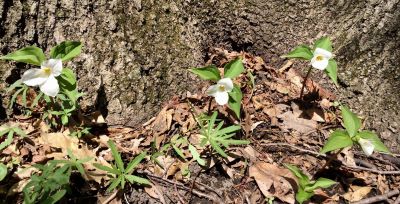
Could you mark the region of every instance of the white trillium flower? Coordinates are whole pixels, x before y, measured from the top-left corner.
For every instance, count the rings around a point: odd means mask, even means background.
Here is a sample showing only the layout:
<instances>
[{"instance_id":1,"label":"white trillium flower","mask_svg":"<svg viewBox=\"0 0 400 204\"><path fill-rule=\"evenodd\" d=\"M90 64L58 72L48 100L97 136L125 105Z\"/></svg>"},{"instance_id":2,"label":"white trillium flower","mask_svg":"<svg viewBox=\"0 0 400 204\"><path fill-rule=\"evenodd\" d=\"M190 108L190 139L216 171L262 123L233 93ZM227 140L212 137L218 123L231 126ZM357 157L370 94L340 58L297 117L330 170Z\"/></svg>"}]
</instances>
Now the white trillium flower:
<instances>
[{"instance_id":1,"label":"white trillium flower","mask_svg":"<svg viewBox=\"0 0 400 204\"><path fill-rule=\"evenodd\" d=\"M23 75L22 78L22 82L27 85L30 86L39 86L40 90L45 94L49 96L54 97L58 94L59 90L59 85L57 80L55 77L59 76L61 74L62 70L62 63L61 59L49 59L49 60L42 62L41 67L40 69L35 68L27 70Z\"/></svg>"},{"instance_id":2,"label":"white trillium flower","mask_svg":"<svg viewBox=\"0 0 400 204\"><path fill-rule=\"evenodd\" d=\"M207 90L207 94L214 97L216 101L219 105L223 105L227 104L229 99L229 95L228 92L232 91L233 87L233 83L231 79L229 78L223 78L218 81L216 85L214 85L210 86Z\"/></svg>"},{"instance_id":3,"label":"white trillium flower","mask_svg":"<svg viewBox=\"0 0 400 204\"><path fill-rule=\"evenodd\" d=\"M373 152L375 147L374 146L372 142L370 140L361 138L358 141L358 142L360 145L365 154L368 156L372 155Z\"/></svg>"},{"instance_id":4,"label":"white trillium flower","mask_svg":"<svg viewBox=\"0 0 400 204\"><path fill-rule=\"evenodd\" d=\"M311 60L311 65L315 68L321 70L325 70L328 65L330 57L331 59L332 57L332 53L324 49L320 48L316 48L316 49L313 54L313 58Z\"/></svg>"}]
</instances>

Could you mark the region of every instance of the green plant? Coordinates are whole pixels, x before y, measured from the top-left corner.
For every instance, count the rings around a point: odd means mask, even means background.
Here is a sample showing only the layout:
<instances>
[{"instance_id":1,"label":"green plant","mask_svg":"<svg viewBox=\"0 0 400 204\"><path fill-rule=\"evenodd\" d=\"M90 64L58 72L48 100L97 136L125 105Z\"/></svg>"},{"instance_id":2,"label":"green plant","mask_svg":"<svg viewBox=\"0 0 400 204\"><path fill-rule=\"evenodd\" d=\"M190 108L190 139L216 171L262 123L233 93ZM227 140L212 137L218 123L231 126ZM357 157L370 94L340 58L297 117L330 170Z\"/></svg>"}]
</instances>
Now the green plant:
<instances>
[{"instance_id":1,"label":"green plant","mask_svg":"<svg viewBox=\"0 0 400 204\"><path fill-rule=\"evenodd\" d=\"M212 65L200 68L194 68L190 69L191 72L197 75L204 80L210 80L218 83L209 87L207 94L214 97L219 105L223 105L228 104L229 108L235 113L238 118L240 118L241 103L242 97L242 93L239 85L233 83L232 80L240 75L244 70L242 59L238 58L228 63L224 66L224 78L221 78L220 72L216 66Z\"/></svg>"},{"instance_id":2,"label":"green plant","mask_svg":"<svg viewBox=\"0 0 400 204\"><path fill-rule=\"evenodd\" d=\"M6 177L8 172L7 167L7 166L2 163L0 163L0 181L1 181Z\"/></svg>"},{"instance_id":3,"label":"green plant","mask_svg":"<svg viewBox=\"0 0 400 204\"><path fill-rule=\"evenodd\" d=\"M374 132L368 131L360 131L361 125L361 121L355 113L351 112L349 108L345 106L341 106L341 111L345 130L336 130L330 134L330 136L321 151L321 153L324 153L347 147L351 147L355 143L361 146L366 155L371 155L374 150L380 152L390 153L387 147L383 144L379 138Z\"/></svg>"},{"instance_id":4,"label":"green plant","mask_svg":"<svg viewBox=\"0 0 400 204\"><path fill-rule=\"evenodd\" d=\"M113 157L115 160L116 165L112 164L111 167L110 167L95 163L94 166L99 169L108 172L111 178L110 183L111 183L106 191L110 192L116 188L118 185L122 189L124 189L126 181L127 180L131 183L133 184L135 182L141 184L150 184L150 182L146 179L138 176L132 175L133 172L136 166L143 160L146 155L145 151L140 154L130 162L129 163L125 169L121 156L118 152L116 147L113 141L109 140L108 144L111 150Z\"/></svg>"},{"instance_id":5,"label":"green plant","mask_svg":"<svg viewBox=\"0 0 400 204\"><path fill-rule=\"evenodd\" d=\"M308 70L303 82L303 84L301 89L300 98L302 98L305 85L309 76L311 72L311 68L313 67L320 70L324 70L327 75L329 76L336 86L338 86L337 77L337 62L333 59L332 48L332 43L328 37L322 37L315 41L312 49L307 45L303 45L297 46L294 50L290 51L287 55L281 56L287 58L296 58L306 60L311 62L311 66Z\"/></svg>"},{"instance_id":6,"label":"green plant","mask_svg":"<svg viewBox=\"0 0 400 204\"><path fill-rule=\"evenodd\" d=\"M315 190L319 188L327 188L336 183L336 182L326 178L319 178L315 181L311 181L309 177L302 172L298 167L288 164L284 164L285 167L290 170L295 177L297 177L298 183L298 190L296 194L296 200L301 204L305 201L309 200L314 194L314 190Z\"/></svg>"},{"instance_id":7,"label":"green plant","mask_svg":"<svg viewBox=\"0 0 400 204\"><path fill-rule=\"evenodd\" d=\"M217 118L218 112L213 112L213 114L209 120L206 126L201 125L200 133L202 137L200 144L203 147L210 144L213 149L223 157L227 158L228 156L222 148L221 145L226 148L229 148L229 145L240 145L249 144L249 141L244 140L240 140L230 139L234 136L236 131L241 129L240 126L233 125L223 128L224 123L222 120L215 128L215 123ZM189 148L190 150L190 145Z\"/></svg>"},{"instance_id":8,"label":"green plant","mask_svg":"<svg viewBox=\"0 0 400 204\"><path fill-rule=\"evenodd\" d=\"M56 162L49 162L45 165L35 164L32 166L36 168L41 171L33 175L28 183L23 189L24 202L25 204L42 203L47 203L51 204L55 203L61 199L69 190L69 184L71 172L71 165L68 164L60 165Z\"/></svg>"},{"instance_id":9,"label":"green plant","mask_svg":"<svg viewBox=\"0 0 400 204\"><path fill-rule=\"evenodd\" d=\"M74 137L81 138L81 137L89 134L91 132L89 132L91 128L89 127L75 127L75 129L69 134Z\"/></svg>"},{"instance_id":10,"label":"green plant","mask_svg":"<svg viewBox=\"0 0 400 204\"><path fill-rule=\"evenodd\" d=\"M4 137L2 136L7 135L6 139L1 143L0 144L0 150L2 150L12 143L14 136L14 134L17 134L21 136L21 137L25 137L27 136L20 128L16 127L3 127L5 128L1 131L0 132L0 137Z\"/></svg>"},{"instance_id":11,"label":"green plant","mask_svg":"<svg viewBox=\"0 0 400 204\"><path fill-rule=\"evenodd\" d=\"M22 106L28 114L37 111L35 108L40 104L47 104L42 117L56 127L58 124L67 125L71 116L78 108L78 100L83 94L78 92L75 75L71 69L62 67L62 63L70 60L80 54L82 46L80 42L69 41L65 41L51 49L50 54L50 60L45 60L44 52L40 48L33 46L23 48L0 58L4 60L11 60L41 67L40 69L34 68L28 70L23 74L22 78L11 85L6 92L13 92L10 102L10 108L14 105L19 95L21 95L22 102ZM39 86L40 92L35 97L29 106L27 96L30 89L29 86Z\"/></svg>"},{"instance_id":12,"label":"green plant","mask_svg":"<svg viewBox=\"0 0 400 204\"><path fill-rule=\"evenodd\" d=\"M93 159L89 157L81 159L79 159L74 155L70 149L67 149L67 154L69 158L69 160L53 160L49 162L53 162L57 164L62 164L69 165L72 169L73 170L74 168L83 176L87 175L85 173L85 171L83 165L85 163Z\"/></svg>"}]
</instances>

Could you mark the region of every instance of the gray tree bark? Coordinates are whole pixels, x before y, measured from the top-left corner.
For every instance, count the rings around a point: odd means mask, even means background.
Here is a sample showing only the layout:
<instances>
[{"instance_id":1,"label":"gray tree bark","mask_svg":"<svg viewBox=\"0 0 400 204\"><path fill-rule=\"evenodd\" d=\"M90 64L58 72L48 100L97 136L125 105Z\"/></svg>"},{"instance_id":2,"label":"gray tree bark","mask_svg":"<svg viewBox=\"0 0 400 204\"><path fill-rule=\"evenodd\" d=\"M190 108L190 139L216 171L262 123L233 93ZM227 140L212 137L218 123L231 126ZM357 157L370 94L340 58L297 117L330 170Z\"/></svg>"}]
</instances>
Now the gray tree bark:
<instances>
[{"instance_id":1,"label":"gray tree bark","mask_svg":"<svg viewBox=\"0 0 400 204\"><path fill-rule=\"evenodd\" d=\"M81 40L85 45L82 56L68 65L75 69L78 75L80 89L87 93L83 102L85 109L100 109L107 114L107 121L111 124L135 125L150 117L159 109L161 103L173 95L195 88L198 84L193 83L194 78L186 72L187 67L203 65L206 51L210 47L220 46L237 51L244 50L263 57L266 62L278 67L285 62L280 56L299 43L310 43L320 36L329 35L333 40L336 57L339 64L340 96L367 119L367 125L381 132L385 139L398 137L400 119L399 115L400 105L400 71L399 67L400 51L400 0L266 0L225 0L221 1L207 0L158 0L39 0L7 0L0 3L1 18L0 39L0 48L2 54L33 43L48 50L51 46L64 40ZM25 67L17 67L0 61L4 81L11 74L11 70L17 74L22 72Z\"/></svg>"}]
</instances>

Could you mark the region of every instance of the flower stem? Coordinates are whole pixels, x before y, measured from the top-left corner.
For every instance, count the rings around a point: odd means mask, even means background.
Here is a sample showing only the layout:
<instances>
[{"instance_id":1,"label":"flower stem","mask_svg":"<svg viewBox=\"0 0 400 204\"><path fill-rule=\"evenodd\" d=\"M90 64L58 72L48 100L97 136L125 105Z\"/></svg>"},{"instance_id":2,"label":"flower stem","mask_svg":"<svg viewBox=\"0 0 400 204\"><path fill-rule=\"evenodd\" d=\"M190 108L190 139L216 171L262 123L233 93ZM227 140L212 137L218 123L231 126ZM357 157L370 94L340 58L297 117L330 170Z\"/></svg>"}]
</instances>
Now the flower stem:
<instances>
[{"instance_id":1,"label":"flower stem","mask_svg":"<svg viewBox=\"0 0 400 204\"><path fill-rule=\"evenodd\" d=\"M309 67L309 68L303 82L300 95L301 100L303 97L304 89L308 78L311 72L312 68L313 67Z\"/></svg>"},{"instance_id":2,"label":"flower stem","mask_svg":"<svg viewBox=\"0 0 400 204\"><path fill-rule=\"evenodd\" d=\"M209 100L208 109L208 115L211 115L211 107L212 99Z\"/></svg>"},{"instance_id":3,"label":"flower stem","mask_svg":"<svg viewBox=\"0 0 400 204\"><path fill-rule=\"evenodd\" d=\"M329 166L332 161L337 158L338 155L342 152L343 148L342 148L329 158L326 162L321 168L318 172L322 172L327 166ZM315 175L318 175L316 174L315 173L313 179L315 179Z\"/></svg>"}]
</instances>

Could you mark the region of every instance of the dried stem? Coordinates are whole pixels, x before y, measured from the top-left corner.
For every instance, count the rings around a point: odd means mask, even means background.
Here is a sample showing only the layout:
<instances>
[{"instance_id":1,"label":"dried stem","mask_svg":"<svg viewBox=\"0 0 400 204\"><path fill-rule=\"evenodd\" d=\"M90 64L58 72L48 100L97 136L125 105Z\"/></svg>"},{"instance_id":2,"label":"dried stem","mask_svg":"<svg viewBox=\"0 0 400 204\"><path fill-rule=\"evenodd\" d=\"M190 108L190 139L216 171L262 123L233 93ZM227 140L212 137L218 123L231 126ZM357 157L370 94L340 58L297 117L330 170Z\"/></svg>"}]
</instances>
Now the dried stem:
<instances>
[{"instance_id":1,"label":"dried stem","mask_svg":"<svg viewBox=\"0 0 400 204\"><path fill-rule=\"evenodd\" d=\"M309 68L303 82L300 95L301 100L303 97L304 89L306 85L307 80L311 72L312 68L313 67L309 67Z\"/></svg>"}]
</instances>

